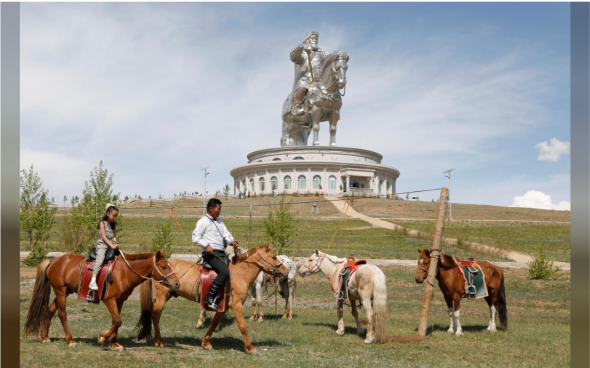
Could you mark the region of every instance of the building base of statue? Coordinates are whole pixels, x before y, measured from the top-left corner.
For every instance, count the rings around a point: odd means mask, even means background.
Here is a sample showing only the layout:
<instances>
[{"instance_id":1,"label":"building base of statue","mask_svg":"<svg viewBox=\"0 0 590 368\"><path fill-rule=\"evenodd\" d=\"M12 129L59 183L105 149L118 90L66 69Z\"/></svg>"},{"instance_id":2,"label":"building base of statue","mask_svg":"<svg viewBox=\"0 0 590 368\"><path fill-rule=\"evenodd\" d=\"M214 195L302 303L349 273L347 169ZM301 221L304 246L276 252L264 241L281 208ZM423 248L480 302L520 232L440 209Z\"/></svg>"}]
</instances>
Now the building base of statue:
<instances>
[{"instance_id":1,"label":"building base of statue","mask_svg":"<svg viewBox=\"0 0 590 368\"><path fill-rule=\"evenodd\" d=\"M296 146L273 148L255 151L247 155L248 163L244 165L233 168L230 173L234 179L234 191L236 196L240 193L255 195L288 194L318 194L330 196L344 196L348 195L388 197L396 194L396 181L400 174L396 168L381 164L383 156L376 152L368 150L356 148L332 146Z\"/></svg>"}]
</instances>

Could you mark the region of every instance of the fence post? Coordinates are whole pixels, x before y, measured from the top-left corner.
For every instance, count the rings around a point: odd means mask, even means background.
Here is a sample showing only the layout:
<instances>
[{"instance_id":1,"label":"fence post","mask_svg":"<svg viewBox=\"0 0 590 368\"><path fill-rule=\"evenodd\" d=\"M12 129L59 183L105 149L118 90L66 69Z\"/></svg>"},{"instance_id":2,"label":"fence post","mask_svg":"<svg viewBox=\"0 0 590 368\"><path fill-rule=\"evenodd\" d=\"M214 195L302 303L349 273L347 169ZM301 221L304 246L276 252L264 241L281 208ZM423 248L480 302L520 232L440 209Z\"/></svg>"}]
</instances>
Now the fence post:
<instances>
[{"instance_id":1,"label":"fence post","mask_svg":"<svg viewBox=\"0 0 590 368\"><path fill-rule=\"evenodd\" d=\"M431 301L433 294L434 284L436 276L438 262L442 248L441 246L443 235L447 208L448 192L448 188L443 187L441 191L439 206L439 210L437 219L436 228L433 241L433 247L430 256L430 263L426 286L418 329L419 336L426 336Z\"/></svg>"}]
</instances>

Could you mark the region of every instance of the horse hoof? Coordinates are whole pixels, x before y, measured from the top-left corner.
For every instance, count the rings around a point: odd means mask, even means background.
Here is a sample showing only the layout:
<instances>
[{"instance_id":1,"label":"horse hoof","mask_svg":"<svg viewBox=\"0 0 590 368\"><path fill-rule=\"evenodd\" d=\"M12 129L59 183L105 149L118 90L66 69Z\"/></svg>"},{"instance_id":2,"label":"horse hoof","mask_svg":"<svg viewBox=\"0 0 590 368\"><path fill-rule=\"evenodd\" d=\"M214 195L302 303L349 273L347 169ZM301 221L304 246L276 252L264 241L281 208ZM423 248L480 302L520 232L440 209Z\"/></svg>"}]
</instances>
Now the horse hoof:
<instances>
[{"instance_id":1,"label":"horse hoof","mask_svg":"<svg viewBox=\"0 0 590 368\"><path fill-rule=\"evenodd\" d=\"M203 346L203 349L206 350L213 350L213 349L212 345L206 345L208 346Z\"/></svg>"},{"instance_id":2,"label":"horse hoof","mask_svg":"<svg viewBox=\"0 0 590 368\"><path fill-rule=\"evenodd\" d=\"M113 350L115 350L115 352L120 353L124 352L125 350L125 348L121 346L122 347L119 347Z\"/></svg>"},{"instance_id":3,"label":"horse hoof","mask_svg":"<svg viewBox=\"0 0 590 368\"><path fill-rule=\"evenodd\" d=\"M454 334L457 336L461 336L464 334L460 331L458 331Z\"/></svg>"},{"instance_id":4,"label":"horse hoof","mask_svg":"<svg viewBox=\"0 0 590 368\"><path fill-rule=\"evenodd\" d=\"M254 348L253 348L250 350L246 349L247 354L254 355L258 354L258 351Z\"/></svg>"},{"instance_id":5,"label":"horse hoof","mask_svg":"<svg viewBox=\"0 0 590 368\"><path fill-rule=\"evenodd\" d=\"M155 347L159 347L163 348L165 347L165 343L162 341L158 342L157 341L154 345Z\"/></svg>"},{"instance_id":6,"label":"horse hoof","mask_svg":"<svg viewBox=\"0 0 590 368\"><path fill-rule=\"evenodd\" d=\"M373 341L373 339L365 339L364 342L366 344L371 344Z\"/></svg>"},{"instance_id":7,"label":"horse hoof","mask_svg":"<svg viewBox=\"0 0 590 368\"><path fill-rule=\"evenodd\" d=\"M343 330L338 330L337 329L336 334L341 336L344 335L345 331Z\"/></svg>"},{"instance_id":8,"label":"horse hoof","mask_svg":"<svg viewBox=\"0 0 590 368\"><path fill-rule=\"evenodd\" d=\"M106 340L107 339L102 336L101 335L98 339L98 343L99 345L103 345L106 341Z\"/></svg>"},{"instance_id":9,"label":"horse hoof","mask_svg":"<svg viewBox=\"0 0 590 368\"><path fill-rule=\"evenodd\" d=\"M455 332L451 329L450 329L446 331L450 334L455 334Z\"/></svg>"},{"instance_id":10,"label":"horse hoof","mask_svg":"<svg viewBox=\"0 0 590 368\"><path fill-rule=\"evenodd\" d=\"M76 347L76 343L71 343L67 345L69 346L67 347L75 349Z\"/></svg>"},{"instance_id":11,"label":"horse hoof","mask_svg":"<svg viewBox=\"0 0 590 368\"><path fill-rule=\"evenodd\" d=\"M256 319L255 316L251 316L249 319L250 321L254 321Z\"/></svg>"},{"instance_id":12,"label":"horse hoof","mask_svg":"<svg viewBox=\"0 0 590 368\"><path fill-rule=\"evenodd\" d=\"M51 343L51 340L48 338L44 339L43 338L42 343Z\"/></svg>"},{"instance_id":13,"label":"horse hoof","mask_svg":"<svg viewBox=\"0 0 590 368\"><path fill-rule=\"evenodd\" d=\"M259 318L257 322L262 322L263 320L263 318Z\"/></svg>"}]
</instances>

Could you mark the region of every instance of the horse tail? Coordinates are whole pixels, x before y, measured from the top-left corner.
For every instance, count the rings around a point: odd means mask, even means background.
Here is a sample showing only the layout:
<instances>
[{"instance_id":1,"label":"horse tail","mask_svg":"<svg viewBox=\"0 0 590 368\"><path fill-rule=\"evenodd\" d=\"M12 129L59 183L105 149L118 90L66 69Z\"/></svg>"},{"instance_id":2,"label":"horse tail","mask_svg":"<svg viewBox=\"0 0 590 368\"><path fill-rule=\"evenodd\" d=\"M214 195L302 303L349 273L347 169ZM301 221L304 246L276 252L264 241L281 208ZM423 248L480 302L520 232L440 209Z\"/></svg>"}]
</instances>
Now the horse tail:
<instances>
[{"instance_id":1,"label":"horse tail","mask_svg":"<svg viewBox=\"0 0 590 368\"><path fill-rule=\"evenodd\" d=\"M152 337L152 314L154 305L153 301L152 280L147 281L142 283L140 287L140 297L141 313L140 318L135 328L138 332L138 340L149 339Z\"/></svg>"},{"instance_id":2,"label":"horse tail","mask_svg":"<svg viewBox=\"0 0 590 368\"><path fill-rule=\"evenodd\" d=\"M44 331L46 315L49 304L51 285L46 275L46 270L50 264L50 260L44 260L38 265L34 289L23 331L25 336L29 336L39 334Z\"/></svg>"},{"instance_id":3,"label":"horse tail","mask_svg":"<svg viewBox=\"0 0 590 368\"><path fill-rule=\"evenodd\" d=\"M387 295L385 275L379 270L374 279L373 284L373 319L376 342L382 343L386 341L385 329L387 322Z\"/></svg>"},{"instance_id":4,"label":"horse tail","mask_svg":"<svg viewBox=\"0 0 590 368\"><path fill-rule=\"evenodd\" d=\"M507 314L506 301L504 281L504 276L502 272L501 284L498 296L498 313L503 330L506 331L508 326L508 318Z\"/></svg>"}]
</instances>

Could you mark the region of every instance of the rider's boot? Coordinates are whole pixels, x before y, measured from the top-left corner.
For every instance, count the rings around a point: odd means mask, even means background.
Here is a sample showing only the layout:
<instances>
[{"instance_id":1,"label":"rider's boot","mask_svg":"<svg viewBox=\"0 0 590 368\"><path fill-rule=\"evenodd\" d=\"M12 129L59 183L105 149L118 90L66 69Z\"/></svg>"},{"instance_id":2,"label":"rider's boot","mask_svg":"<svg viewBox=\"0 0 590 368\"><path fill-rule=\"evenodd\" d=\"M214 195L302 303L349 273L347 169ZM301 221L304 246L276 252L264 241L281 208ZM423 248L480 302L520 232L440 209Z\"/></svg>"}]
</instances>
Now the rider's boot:
<instances>
[{"instance_id":1,"label":"rider's boot","mask_svg":"<svg viewBox=\"0 0 590 368\"><path fill-rule=\"evenodd\" d=\"M221 286L221 285L214 283L211 285L205 300L204 299L204 303L205 307L210 309L217 310L221 308L216 302L216 295L219 290Z\"/></svg>"}]
</instances>

